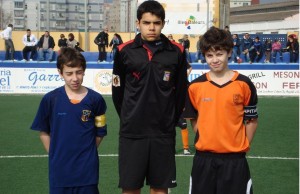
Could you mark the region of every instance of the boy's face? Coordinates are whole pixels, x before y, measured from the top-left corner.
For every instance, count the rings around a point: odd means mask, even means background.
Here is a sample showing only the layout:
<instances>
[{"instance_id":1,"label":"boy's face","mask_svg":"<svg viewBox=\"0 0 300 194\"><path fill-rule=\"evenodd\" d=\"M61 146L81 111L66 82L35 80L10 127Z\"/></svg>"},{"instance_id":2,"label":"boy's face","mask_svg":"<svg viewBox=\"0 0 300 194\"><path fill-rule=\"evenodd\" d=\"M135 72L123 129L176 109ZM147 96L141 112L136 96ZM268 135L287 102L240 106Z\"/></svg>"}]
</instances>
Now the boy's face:
<instances>
[{"instance_id":1,"label":"boy's face","mask_svg":"<svg viewBox=\"0 0 300 194\"><path fill-rule=\"evenodd\" d=\"M231 55L231 50L229 53L225 50L213 50L211 49L205 53L205 57L206 61L209 66L211 71L217 73L218 73L222 72L228 68L228 59Z\"/></svg>"},{"instance_id":2,"label":"boy's face","mask_svg":"<svg viewBox=\"0 0 300 194\"><path fill-rule=\"evenodd\" d=\"M75 67L69 67L65 65L64 66L62 72L59 69L58 71L62 79L63 78L65 82L65 87L73 91L76 91L80 89L82 85L83 81L84 73L84 71L81 66Z\"/></svg>"},{"instance_id":3,"label":"boy's face","mask_svg":"<svg viewBox=\"0 0 300 194\"><path fill-rule=\"evenodd\" d=\"M141 34L142 39L148 41L152 41L159 40L160 38L161 30L163 29L164 25L164 21L160 20L162 19L158 17L157 16L150 13L144 13L141 19L136 21L137 27L138 27Z\"/></svg>"}]
</instances>

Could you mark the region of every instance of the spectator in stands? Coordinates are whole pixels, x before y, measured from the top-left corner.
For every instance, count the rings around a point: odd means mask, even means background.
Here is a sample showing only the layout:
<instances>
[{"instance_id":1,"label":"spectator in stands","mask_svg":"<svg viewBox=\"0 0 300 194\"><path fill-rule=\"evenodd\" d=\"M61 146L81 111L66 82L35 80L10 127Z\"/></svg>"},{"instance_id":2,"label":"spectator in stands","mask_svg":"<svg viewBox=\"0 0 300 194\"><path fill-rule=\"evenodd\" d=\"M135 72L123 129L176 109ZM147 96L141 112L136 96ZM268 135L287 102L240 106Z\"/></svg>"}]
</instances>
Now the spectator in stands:
<instances>
[{"instance_id":1,"label":"spectator in stands","mask_svg":"<svg viewBox=\"0 0 300 194\"><path fill-rule=\"evenodd\" d=\"M228 32L231 36L231 33L229 29L229 26L225 26L224 31Z\"/></svg>"},{"instance_id":2,"label":"spectator in stands","mask_svg":"<svg viewBox=\"0 0 300 194\"><path fill-rule=\"evenodd\" d=\"M249 33L245 33L244 37L242 41L242 51L243 53L245 58L245 62L249 62L250 60L250 53L253 49L254 48L253 45L253 41L250 37Z\"/></svg>"},{"instance_id":3,"label":"spectator in stands","mask_svg":"<svg viewBox=\"0 0 300 194\"><path fill-rule=\"evenodd\" d=\"M23 49L23 61L28 61L28 54L30 51L30 61L32 61L35 54L36 54L37 48L36 46L38 42L37 37L36 39L35 35L31 34L31 30L29 29L27 29L26 33L23 37L22 41L25 46Z\"/></svg>"},{"instance_id":4,"label":"spectator in stands","mask_svg":"<svg viewBox=\"0 0 300 194\"><path fill-rule=\"evenodd\" d=\"M299 53L299 45L298 41L296 37L296 35L292 34L288 36L287 49L290 54L290 63L296 63L298 61Z\"/></svg>"},{"instance_id":5,"label":"spectator in stands","mask_svg":"<svg viewBox=\"0 0 300 194\"><path fill-rule=\"evenodd\" d=\"M106 28L102 31L95 37L94 42L94 43L98 45L99 56L98 57L98 62L105 62L107 57L106 54L106 48L108 48L108 28Z\"/></svg>"},{"instance_id":6,"label":"spectator in stands","mask_svg":"<svg viewBox=\"0 0 300 194\"><path fill-rule=\"evenodd\" d=\"M272 48L272 44L270 39L266 39L266 40L263 47L265 55L265 58L264 63L270 63L271 54Z\"/></svg>"},{"instance_id":7,"label":"spectator in stands","mask_svg":"<svg viewBox=\"0 0 300 194\"><path fill-rule=\"evenodd\" d=\"M73 33L69 33L68 36L68 38L66 42L67 43L67 47L74 48L78 51L81 52L83 52L83 50L79 47L80 43L76 40L74 35Z\"/></svg>"},{"instance_id":8,"label":"spectator in stands","mask_svg":"<svg viewBox=\"0 0 300 194\"><path fill-rule=\"evenodd\" d=\"M202 36L199 36L199 38L196 44L196 50L197 48L196 57L196 62L204 63L205 61L205 59L201 51L200 46L200 41Z\"/></svg>"},{"instance_id":9,"label":"spectator in stands","mask_svg":"<svg viewBox=\"0 0 300 194\"><path fill-rule=\"evenodd\" d=\"M60 38L58 41L58 47L61 48L67 47L67 39L66 39L64 34L62 34L61 33Z\"/></svg>"},{"instance_id":10,"label":"spectator in stands","mask_svg":"<svg viewBox=\"0 0 300 194\"><path fill-rule=\"evenodd\" d=\"M232 57L231 57L233 62L238 63L238 61L240 57L240 41L238 37L238 34L233 34L232 36L233 42L233 46Z\"/></svg>"},{"instance_id":11,"label":"spectator in stands","mask_svg":"<svg viewBox=\"0 0 300 194\"><path fill-rule=\"evenodd\" d=\"M78 42L75 38L73 33L69 33L68 36L68 38L66 42L67 43L67 47L74 48L79 44Z\"/></svg>"},{"instance_id":12,"label":"spectator in stands","mask_svg":"<svg viewBox=\"0 0 300 194\"><path fill-rule=\"evenodd\" d=\"M67 39L66 39L64 34L60 34L60 39L58 41L58 46L60 49L58 51L58 56L60 53L62 48L68 47L67 46Z\"/></svg>"},{"instance_id":13,"label":"spectator in stands","mask_svg":"<svg viewBox=\"0 0 300 194\"><path fill-rule=\"evenodd\" d=\"M252 54L250 54L250 64L255 61L255 62L259 62L262 59L263 55L263 46L261 42L259 37L257 36L254 41L253 46L254 50L253 48Z\"/></svg>"},{"instance_id":14,"label":"spectator in stands","mask_svg":"<svg viewBox=\"0 0 300 194\"><path fill-rule=\"evenodd\" d=\"M49 62L53 61L53 55L55 44L53 37L51 36L50 35L49 31L45 31L44 36L43 34L38 43L38 59L39 61L43 61L44 59L44 54L47 53L49 54L48 60Z\"/></svg>"},{"instance_id":15,"label":"spectator in stands","mask_svg":"<svg viewBox=\"0 0 300 194\"><path fill-rule=\"evenodd\" d=\"M182 39L179 39L179 43L181 43L185 50L186 56L186 58L189 64L191 62L190 57L189 49L190 47L190 42L188 38L188 36L189 35L185 34Z\"/></svg>"},{"instance_id":16,"label":"spectator in stands","mask_svg":"<svg viewBox=\"0 0 300 194\"><path fill-rule=\"evenodd\" d=\"M8 24L7 28L0 33L0 37L4 39L5 41L5 52L6 50L5 56L5 60L13 60L14 62L14 54L15 50L13 41L12 40L12 34L13 26L12 24Z\"/></svg>"},{"instance_id":17,"label":"spectator in stands","mask_svg":"<svg viewBox=\"0 0 300 194\"><path fill-rule=\"evenodd\" d=\"M172 34L169 34L168 37L169 40L175 42L175 40L173 38Z\"/></svg>"},{"instance_id":18,"label":"spectator in stands","mask_svg":"<svg viewBox=\"0 0 300 194\"><path fill-rule=\"evenodd\" d=\"M112 58L114 61L114 57L118 46L123 43L123 41L120 35L116 33L115 33L111 41L110 42L109 46L112 47Z\"/></svg>"},{"instance_id":19,"label":"spectator in stands","mask_svg":"<svg viewBox=\"0 0 300 194\"><path fill-rule=\"evenodd\" d=\"M281 50L282 46L279 40L277 39L275 39L274 43L272 45L272 54L273 62L276 63L276 61L277 53L281 54L280 55L280 59L282 63L283 59L282 52Z\"/></svg>"}]
</instances>

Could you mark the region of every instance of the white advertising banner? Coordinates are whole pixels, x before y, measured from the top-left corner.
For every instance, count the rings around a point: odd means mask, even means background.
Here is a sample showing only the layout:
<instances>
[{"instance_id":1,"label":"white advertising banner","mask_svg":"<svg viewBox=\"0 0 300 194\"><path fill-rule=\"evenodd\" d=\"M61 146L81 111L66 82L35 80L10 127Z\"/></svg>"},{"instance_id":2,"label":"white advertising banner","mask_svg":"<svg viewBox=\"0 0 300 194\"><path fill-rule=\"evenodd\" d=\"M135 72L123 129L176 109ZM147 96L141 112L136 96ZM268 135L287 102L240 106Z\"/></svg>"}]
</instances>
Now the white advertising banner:
<instances>
[{"instance_id":1,"label":"white advertising banner","mask_svg":"<svg viewBox=\"0 0 300 194\"><path fill-rule=\"evenodd\" d=\"M60 86L64 85L64 81L60 77L56 69L54 68L10 68L0 67L0 94L44 94ZM252 81L257 89L258 96L299 96L299 70L239 70L237 71L249 77ZM112 69L86 69L83 85L92 89L104 95L111 95ZM189 77L189 81L193 80L209 70L200 70L194 69Z\"/></svg>"},{"instance_id":2,"label":"white advertising banner","mask_svg":"<svg viewBox=\"0 0 300 194\"><path fill-rule=\"evenodd\" d=\"M207 28L206 13L195 12L189 13L185 13L169 12L166 14L165 25L162 31L165 34L203 34L206 32Z\"/></svg>"},{"instance_id":3,"label":"white advertising banner","mask_svg":"<svg viewBox=\"0 0 300 194\"><path fill-rule=\"evenodd\" d=\"M298 96L300 87L299 82L299 70L238 70L238 72L249 77L254 84L257 90L257 94L260 96ZM209 70L193 70L189 77L189 81L190 81L198 77L204 73L205 73Z\"/></svg>"}]
</instances>

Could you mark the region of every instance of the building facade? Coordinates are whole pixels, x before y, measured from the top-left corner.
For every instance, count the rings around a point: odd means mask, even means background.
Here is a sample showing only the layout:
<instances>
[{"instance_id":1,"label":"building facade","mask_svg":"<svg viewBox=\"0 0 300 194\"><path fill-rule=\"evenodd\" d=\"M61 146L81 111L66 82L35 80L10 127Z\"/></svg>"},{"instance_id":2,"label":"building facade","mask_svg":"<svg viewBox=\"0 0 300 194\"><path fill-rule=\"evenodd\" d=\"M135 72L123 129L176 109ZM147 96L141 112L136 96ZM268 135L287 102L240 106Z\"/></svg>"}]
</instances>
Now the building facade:
<instances>
[{"instance_id":1,"label":"building facade","mask_svg":"<svg viewBox=\"0 0 300 194\"><path fill-rule=\"evenodd\" d=\"M36 0L1 0L0 2L1 16L0 24L2 29L9 23L13 23L15 30L25 30L28 28L35 31L42 31L46 30L53 31L99 31L108 26L109 24L111 2L107 2L103 0Z\"/></svg>"}]
</instances>

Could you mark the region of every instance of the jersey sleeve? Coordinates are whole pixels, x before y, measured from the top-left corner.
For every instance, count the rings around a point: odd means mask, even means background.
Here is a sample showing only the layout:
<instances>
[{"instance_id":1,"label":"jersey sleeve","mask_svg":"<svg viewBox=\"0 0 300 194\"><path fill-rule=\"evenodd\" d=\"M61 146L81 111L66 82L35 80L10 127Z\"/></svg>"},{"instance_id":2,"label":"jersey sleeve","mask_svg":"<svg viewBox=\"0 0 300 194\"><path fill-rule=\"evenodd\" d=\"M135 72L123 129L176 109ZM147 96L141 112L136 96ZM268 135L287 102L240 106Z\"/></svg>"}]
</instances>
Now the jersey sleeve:
<instances>
[{"instance_id":1,"label":"jersey sleeve","mask_svg":"<svg viewBox=\"0 0 300 194\"><path fill-rule=\"evenodd\" d=\"M197 119L198 113L198 112L194 107L191 101L192 96L190 91L189 89L186 100L185 107L183 114L183 117L186 119Z\"/></svg>"},{"instance_id":2,"label":"jersey sleeve","mask_svg":"<svg viewBox=\"0 0 300 194\"><path fill-rule=\"evenodd\" d=\"M50 133L50 125L51 105L51 101L48 95L45 95L42 99L40 103L39 107L34 120L31 126L32 131L33 130L47 132L45 133Z\"/></svg>"},{"instance_id":3,"label":"jersey sleeve","mask_svg":"<svg viewBox=\"0 0 300 194\"><path fill-rule=\"evenodd\" d=\"M117 49L115 56L113 68L112 87L112 97L115 108L119 116L120 116L121 112L122 103L124 95L125 83L125 70L123 62L119 49Z\"/></svg>"},{"instance_id":4,"label":"jersey sleeve","mask_svg":"<svg viewBox=\"0 0 300 194\"><path fill-rule=\"evenodd\" d=\"M187 83L188 85L187 78L187 68L188 64L186 59L185 52L183 52L183 53L178 65L179 65L177 72L177 76L175 84L176 90L176 104L175 121L177 122L182 114L185 106L185 102L187 91Z\"/></svg>"},{"instance_id":5,"label":"jersey sleeve","mask_svg":"<svg viewBox=\"0 0 300 194\"><path fill-rule=\"evenodd\" d=\"M98 106L97 107L95 115L95 122L96 132L96 136L102 137L107 135L107 130L106 117L105 113L107 108L106 103L102 96L99 99L99 101L97 103Z\"/></svg>"},{"instance_id":6,"label":"jersey sleeve","mask_svg":"<svg viewBox=\"0 0 300 194\"><path fill-rule=\"evenodd\" d=\"M247 96L246 103L244 107L244 120L246 121L251 120L257 118L258 118L257 106L258 100L257 93L256 89L254 85L251 81L252 80L248 80L247 82L247 86L249 87Z\"/></svg>"}]
</instances>

